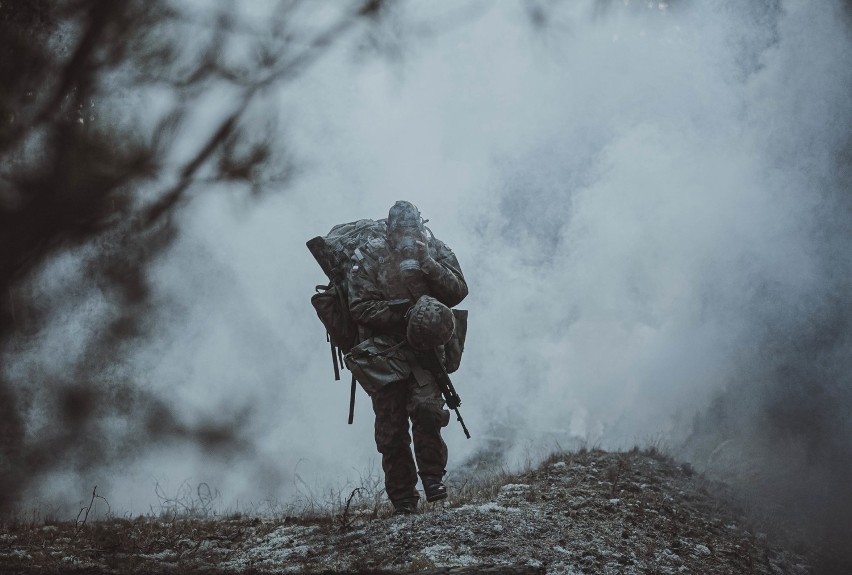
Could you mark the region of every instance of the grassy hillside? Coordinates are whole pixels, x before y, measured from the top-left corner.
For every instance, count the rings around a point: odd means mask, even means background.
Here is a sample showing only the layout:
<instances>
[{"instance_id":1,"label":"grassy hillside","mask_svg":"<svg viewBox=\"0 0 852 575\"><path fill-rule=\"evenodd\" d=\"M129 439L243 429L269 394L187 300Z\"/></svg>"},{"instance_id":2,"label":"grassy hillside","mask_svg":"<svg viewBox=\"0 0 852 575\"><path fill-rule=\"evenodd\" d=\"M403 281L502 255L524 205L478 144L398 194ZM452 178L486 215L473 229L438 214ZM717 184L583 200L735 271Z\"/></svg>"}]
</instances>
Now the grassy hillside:
<instances>
[{"instance_id":1,"label":"grassy hillside","mask_svg":"<svg viewBox=\"0 0 852 575\"><path fill-rule=\"evenodd\" d=\"M9 523L0 530L0 570L4 573L261 573L300 572L563 573L598 573L807 574L816 572L808 549L791 550L776 527L758 525L724 495L724 485L709 481L653 450L618 453L586 451L554 454L538 468L517 474L465 480L453 486L451 497L443 503L423 505L416 516L395 517L378 492L355 491L331 511L306 510L274 517L199 518L187 513L156 517L47 524Z\"/></svg>"}]
</instances>

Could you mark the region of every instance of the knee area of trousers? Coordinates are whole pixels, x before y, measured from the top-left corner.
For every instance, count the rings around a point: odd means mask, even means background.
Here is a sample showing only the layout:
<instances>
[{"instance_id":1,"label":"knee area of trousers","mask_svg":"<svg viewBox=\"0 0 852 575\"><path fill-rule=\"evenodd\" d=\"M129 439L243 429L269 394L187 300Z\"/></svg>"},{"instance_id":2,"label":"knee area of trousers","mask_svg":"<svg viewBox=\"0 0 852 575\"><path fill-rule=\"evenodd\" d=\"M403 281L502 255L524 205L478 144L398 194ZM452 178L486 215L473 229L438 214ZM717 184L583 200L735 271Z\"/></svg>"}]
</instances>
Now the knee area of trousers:
<instances>
[{"instance_id":1,"label":"knee area of trousers","mask_svg":"<svg viewBox=\"0 0 852 575\"><path fill-rule=\"evenodd\" d=\"M407 429L403 431L389 432L380 432L375 434L375 440L379 453L392 453L398 451L403 451L408 449L411 443L411 439Z\"/></svg>"},{"instance_id":2,"label":"knee area of trousers","mask_svg":"<svg viewBox=\"0 0 852 575\"><path fill-rule=\"evenodd\" d=\"M447 426L450 420L450 415L449 411L436 404L430 404L426 403L417 406L412 414L415 424L430 427L443 427Z\"/></svg>"}]
</instances>

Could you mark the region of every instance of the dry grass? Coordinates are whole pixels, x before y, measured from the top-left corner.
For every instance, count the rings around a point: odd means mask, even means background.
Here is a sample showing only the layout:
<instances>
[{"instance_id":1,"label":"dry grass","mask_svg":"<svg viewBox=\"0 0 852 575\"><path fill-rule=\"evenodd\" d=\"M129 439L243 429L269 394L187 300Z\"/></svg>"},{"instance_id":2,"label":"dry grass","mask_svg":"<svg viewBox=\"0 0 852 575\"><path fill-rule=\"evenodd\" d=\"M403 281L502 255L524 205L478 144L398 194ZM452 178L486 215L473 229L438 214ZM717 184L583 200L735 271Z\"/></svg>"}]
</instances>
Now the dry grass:
<instances>
[{"instance_id":1,"label":"dry grass","mask_svg":"<svg viewBox=\"0 0 852 575\"><path fill-rule=\"evenodd\" d=\"M214 565L228 557L205 554L210 541L238 548L262 537L285 525L317 526L322 532L341 534L365 523L390 517L394 511L384 495L383 477L372 467L359 475L358 484L320 492L311 489L297 476L301 497L289 503L267 500L240 510L221 509L221 493L205 483L192 484L185 480L171 493L158 483L153 487L159 503L151 506L147 514L134 517L115 517L109 509L109 502L96 494L75 520L61 520L56 514L37 511L0 518L0 552L7 551L0 560L5 572L86 572L80 561L105 562L107 568L129 573L148 572L163 556L169 556L177 566L189 569L205 563ZM449 498L434 504L420 503L423 511L445 506L454 507L493 500L505 484L517 480L518 476L501 467L493 471L448 478ZM99 508L96 515L92 507L102 502L106 509ZM432 567L428 559L423 559L422 568Z\"/></svg>"},{"instance_id":2,"label":"dry grass","mask_svg":"<svg viewBox=\"0 0 852 575\"><path fill-rule=\"evenodd\" d=\"M114 572L119 573L161 572L166 566L174 572L217 573L213 565L221 565L232 557L243 556L282 527L312 529L317 534L357 549L365 531L374 530L376 520L390 517L393 509L385 499L382 477L372 469L360 475L358 484L320 492L302 486L300 498L289 504L269 500L239 512L221 511L217 492L203 485L190 486L186 481L171 495L158 488L160 504L144 516L120 518L109 516L86 522L58 521L54 514L33 514L0 522L0 573ZM535 467L530 466L515 473L501 467L448 477L449 498L439 503L420 505L423 512L444 508L451 509L497 501L507 483L524 484L527 488L518 496L533 505L553 506L554 497L563 502L573 522L576 514L590 513L594 507L568 505L571 498L581 495L591 501L590 489L603 495L603 499L639 497L635 474L652 468L662 482L690 476L692 471L678 465L656 446L609 454L597 448L581 448L575 452L553 451ZM364 570L388 569L414 561L420 570L435 567L430 557L415 555L399 558L391 547L386 553L375 550L366 556L352 555ZM650 501L667 494L652 483L643 496ZM638 554L652 558L662 549L648 548ZM554 492L554 473L565 479ZM263 572L248 564L240 572ZM641 521L660 521L656 515L649 515ZM597 474L590 484L589 473ZM610 512L602 509L603 518Z\"/></svg>"}]
</instances>

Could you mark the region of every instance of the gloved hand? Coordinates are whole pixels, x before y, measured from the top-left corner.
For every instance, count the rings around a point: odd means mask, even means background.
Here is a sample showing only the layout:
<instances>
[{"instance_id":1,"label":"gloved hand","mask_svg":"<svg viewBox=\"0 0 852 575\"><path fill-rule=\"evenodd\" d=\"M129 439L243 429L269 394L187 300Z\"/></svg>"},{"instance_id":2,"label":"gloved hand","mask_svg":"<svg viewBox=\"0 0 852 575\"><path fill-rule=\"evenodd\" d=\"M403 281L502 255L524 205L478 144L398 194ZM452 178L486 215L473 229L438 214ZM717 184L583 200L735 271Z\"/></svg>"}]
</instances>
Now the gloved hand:
<instances>
[{"instance_id":1,"label":"gloved hand","mask_svg":"<svg viewBox=\"0 0 852 575\"><path fill-rule=\"evenodd\" d=\"M416 251L416 258L421 264L427 261L432 259L428 244L423 241L415 241Z\"/></svg>"}]
</instances>

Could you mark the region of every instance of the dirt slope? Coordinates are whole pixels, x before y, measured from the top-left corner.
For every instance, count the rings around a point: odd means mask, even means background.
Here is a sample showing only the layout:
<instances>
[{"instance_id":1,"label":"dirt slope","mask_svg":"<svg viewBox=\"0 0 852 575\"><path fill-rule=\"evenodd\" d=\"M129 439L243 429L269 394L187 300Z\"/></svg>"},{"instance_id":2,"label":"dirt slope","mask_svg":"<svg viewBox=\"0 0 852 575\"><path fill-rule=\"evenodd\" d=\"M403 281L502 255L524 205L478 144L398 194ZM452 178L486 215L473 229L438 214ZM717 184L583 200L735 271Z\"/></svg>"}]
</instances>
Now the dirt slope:
<instances>
[{"instance_id":1,"label":"dirt slope","mask_svg":"<svg viewBox=\"0 0 852 575\"><path fill-rule=\"evenodd\" d=\"M388 507L355 507L323 517L299 518L162 519L110 520L85 526L76 533L73 523L44 526L10 525L0 530L0 573L103 573L194 572L217 573L342 572L481 572L490 564L492 573L715 574L812 574L808 558L778 545L715 494L719 489L690 470L654 453L610 453L596 451L554 456L539 469L494 481L475 498L469 489L441 504L423 506L419 515L392 518Z\"/></svg>"}]
</instances>

